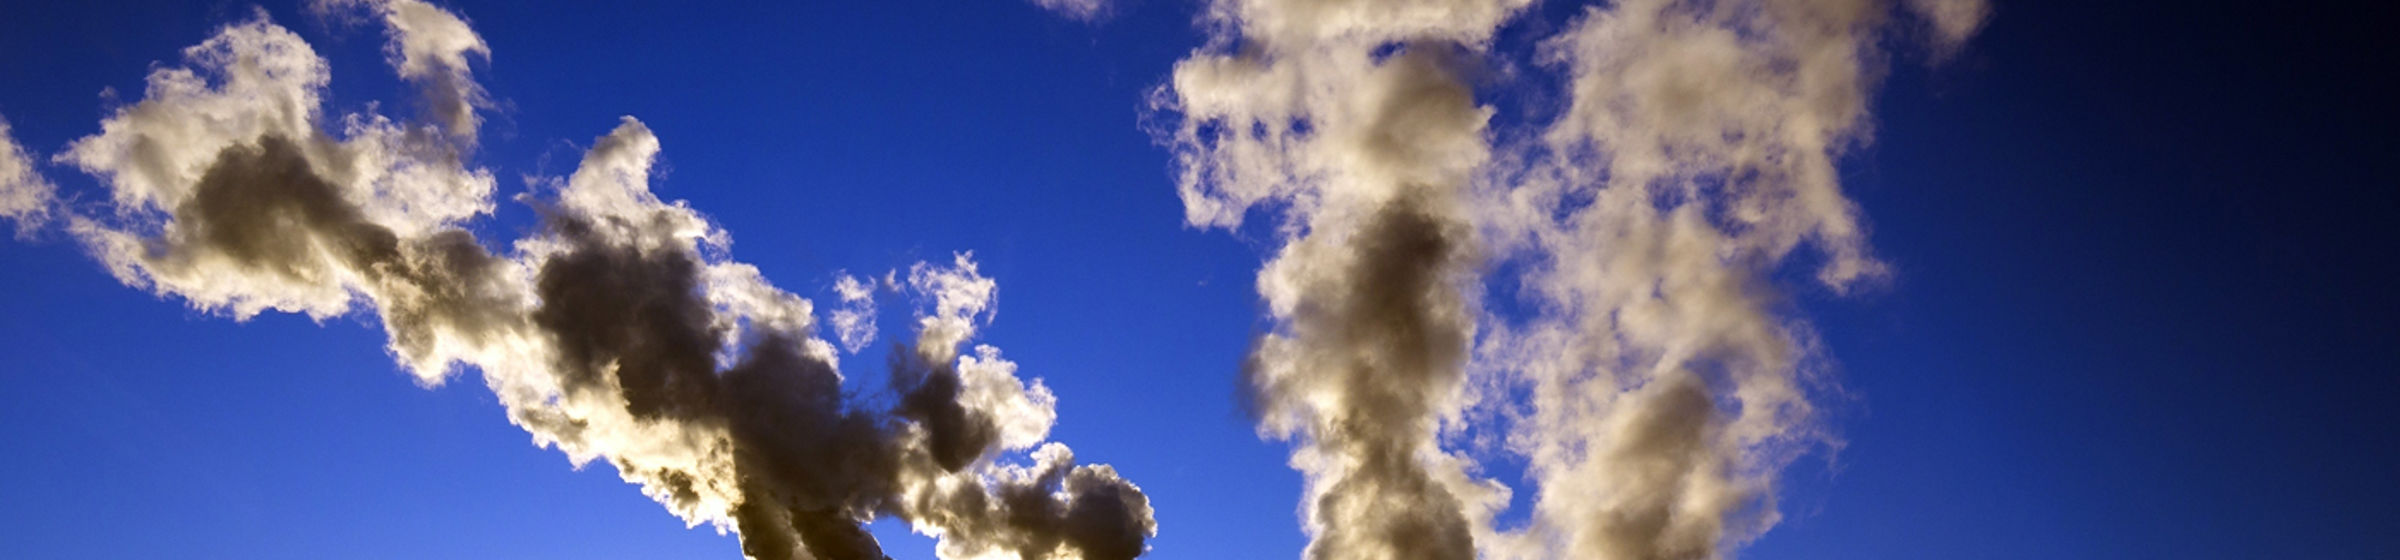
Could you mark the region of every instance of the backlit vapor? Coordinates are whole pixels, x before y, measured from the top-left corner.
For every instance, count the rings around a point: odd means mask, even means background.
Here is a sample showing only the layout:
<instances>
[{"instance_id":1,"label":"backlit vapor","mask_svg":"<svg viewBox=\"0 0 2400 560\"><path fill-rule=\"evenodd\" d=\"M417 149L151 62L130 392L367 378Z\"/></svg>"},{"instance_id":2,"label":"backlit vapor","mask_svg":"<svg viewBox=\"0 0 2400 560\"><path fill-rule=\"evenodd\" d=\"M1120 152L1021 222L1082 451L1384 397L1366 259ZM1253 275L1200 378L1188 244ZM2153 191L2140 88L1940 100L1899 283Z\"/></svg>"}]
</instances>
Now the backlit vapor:
<instances>
[{"instance_id":1,"label":"backlit vapor","mask_svg":"<svg viewBox=\"0 0 2400 560\"><path fill-rule=\"evenodd\" d=\"M56 187L35 171L31 155L15 141L5 120L0 120L0 217L16 222L20 236L28 235L46 223L55 203Z\"/></svg>"},{"instance_id":2,"label":"backlit vapor","mask_svg":"<svg viewBox=\"0 0 2400 560\"><path fill-rule=\"evenodd\" d=\"M892 347L891 404L848 397L835 345L819 337L813 303L769 283L756 267L730 258L730 236L688 205L652 193L649 172L663 144L643 123L628 116L592 143L572 175L541 180L522 198L543 217L536 232L503 246L479 238L463 226L494 210L494 174L471 164L487 97L468 64L490 55L481 37L458 15L416 0L318 2L320 13L376 21L386 27L392 66L424 104L417 118L323 113L328 66L304 40L260 15L232 25L183 53L184 65L154 67L142 96L52 158L98 177L108 192L105 213L64 205L14 141L0 142L0 213L26 227L57 223L125 283L240 319L275 310L325 319L368 310L379 318L393 356L424 386L441 385L463 370L478 371L516 424L578 465L603 460L684 521L739 532L745 554L758 558L882 558L882 550L862 524L891 516L936 539L942 558L1132 558L1157 530L1146 495L1106 465L1080 464L1067 446L1048 441L1056 399L1038 379L1027 383L998 349L974 342L990 321L997 288L968 255L916 266L890 288L927 302L912 342ZM840 286L848 318L837 335L853 353L869 343L873 290L854 280ZM1034 464L1014 464L1006 457L1020 451Z\"/></svg>"},{"instance_id":3,"label":"backlit vapor","mask_svg":"<svg viewBox=\"0 0 2400 560\"><path fill-rule=\"evenodd\" d=\"M1245 368L1264 434L1296 443L1292 463L1309 481L1303 507L1311 558L1719 558L1777 523L1776 473L1799 453L1834 440L1818 425L1813 398L1825 390L1806 322L1778 308L1774 272L1797 260L1836 293L1885 273L1834 173L1841 152L1862 141L1882 59L1875 45L1897 25L1930 28L1930 48L1945 55L1974 31L1988 9L1978 0L1893 3L1868 0L1620 1L1587 7L1543 40L1535 61L1502 61L1493 37L1528 11L1529 2L1505 0L1215 0L1205 10L1212 41L1183 60L1152 106L1175 117L1162 136L1176 156L1188 222L1201 226L1237 227L1254 208L1280 209L1283 245L1259 273L1258 288L1277 326L1258 341ZM1488 66L1557 74L1564 85L1548 120L1497 132L1482 94L1522 87ZM1523 481L1485 476L1478 463L1495 452L1517 456L1527 467ZM1495 522L1512 501L1527 505L1524 522Z\"/></svg>"}]
</instances>

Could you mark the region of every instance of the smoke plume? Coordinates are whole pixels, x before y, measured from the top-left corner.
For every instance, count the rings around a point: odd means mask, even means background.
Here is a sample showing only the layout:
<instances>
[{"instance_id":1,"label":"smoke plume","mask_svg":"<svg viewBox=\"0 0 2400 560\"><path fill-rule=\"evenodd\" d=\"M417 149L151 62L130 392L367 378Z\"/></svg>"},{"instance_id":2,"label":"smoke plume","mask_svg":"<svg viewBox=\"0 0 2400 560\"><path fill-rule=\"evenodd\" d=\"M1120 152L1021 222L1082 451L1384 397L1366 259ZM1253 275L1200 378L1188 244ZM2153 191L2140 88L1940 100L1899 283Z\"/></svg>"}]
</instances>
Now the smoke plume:
<instances>
[{"instance_id":1,"label":"smoke plume","mask_svg":"<svg viewBox=\"0 0 2400 560\"><path fill-rule=\"evenodd\" d=\"M1773 275L1805 247L1821 284L1837 293L1885 274L1834 174L1842 150L1861 142L1894 5L1871 0L1624 1L1588 7L1540 43L1535 62L1520 69L1494 47L1495 35L1527 11L1528 0L1213 0L1204 13L1212 42L1181 61L1152 107L1174 117L1160 136L1175 154L1188 221L1195 226L1237 228L1254 208L1281 209L1281 248L1259 273L1258 288L1277 327L1259 340L1244 368L1264 435L1295 442L1292 465L1305 475L1309 558L1718 558L1776 524L1775 474L1799 453L1834 441L1817 422L1812 395L1824 392L1806 322L1778 311ZM1494 109L1479 102L1478 87L1508 87L1517 72L1554 72L1563 79L1562 107L1532 107L1530 130L1490 130ZM1932 30L1932 49L1946 55L1977 28L1988 9L1978 0L1910 0L1905 6ZM1479 461L1499 452L1522 459L1527 474L1517 484L1481 475ZM1526 522L1495 522L1522 485L1533 493Z\"/></svg>"},{"instance_id":2,"label":"smoke plume","mask_svg":"<svg viewBox=\"0 0 2400 560\"><path fill-rule=\"evenodd\" d=\"M269 310L327 318L365 310L380 318L393 357L429 388L472 368L499 397L511 421L580 465L600 459L688 523L739 532L744 553L753 558L884 558L864 523L889 516L938 539L943 558L989 557L1118 559L1139 556L1156 529L1145 494L1106 465L1080 465L1066 446L1048 441L1056 399L1038 379L1027 385L995 347L960 352L991 319L997 288L965 253L946 264L913 266L904 291L931 302L912 344L894 347L889 403L847 393L834 345L816 336L813 304L766 281L756 267L729 259L730 237L685 203L660 200L650 189L649 171L662 144L631 116L593 143L571 176L543 181L524 196L543 217L538 232L503 247L478 238L464 224L494 209L492 172L468 166L486 97L467 62L489 51L461 17L417 0L319 1L321 14L370 13L386 26L392 64L425 103L422 118L397 120L369 112L330 117L321 112L327 65L305 41L259 14L184 52L185 65L155 67L140 102L120 109L54 159L102 179L113 212L89 216L63 207L14 141L0 142L0 214L30 228L54 217L122 282L241 320ZM838 288L851 313L837 335L853 353L868 343L873 311L870 289L847 277ZM1033 465L1007 463L1010 452L1029 452Z\"/></svg>"}]
</instances>

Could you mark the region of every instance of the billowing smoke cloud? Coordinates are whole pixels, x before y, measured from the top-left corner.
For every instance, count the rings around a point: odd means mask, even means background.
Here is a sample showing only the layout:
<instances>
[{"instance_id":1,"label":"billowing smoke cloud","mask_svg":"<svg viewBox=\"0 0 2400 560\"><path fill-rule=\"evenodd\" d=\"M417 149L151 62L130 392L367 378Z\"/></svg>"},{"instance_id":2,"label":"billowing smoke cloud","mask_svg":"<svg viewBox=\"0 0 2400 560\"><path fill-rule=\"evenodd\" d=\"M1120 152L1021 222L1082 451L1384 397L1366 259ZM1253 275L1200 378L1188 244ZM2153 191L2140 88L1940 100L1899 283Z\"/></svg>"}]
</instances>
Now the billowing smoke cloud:
<instances>
[{"instance_id":1,"label":"billowing smoke cloud","mask_svg":"<svg viewBox=\"0 0 2400 560\"><path fill-rule=\"evenodd\" d=\"M0 210L25 225L54 213L120 281L239 319L270 310L327 318L365 308L380 317L394 357L430 387L471 366L499 397L511 421L580 465L601 459L685 521L739 532L744 553L754 558L883 558L863 523L893 516L938 539L942 557L1133 558L1157 530L1145 494L1106 465L1079 465L1065 445L1045 442L1056 418L1053 395L1037 380L1028 386L993 346L959 352L992 317L997 288L964 253L945 265L917 264L904 289L931 302L913 344L894 347L891 404L847 397L834 346L816 336L813 304L768 283L755 267L728 258L730 237L684 203L663 201L650 191L648 172L662 145L646 126L630 117L593 143L573 175L544 182L524 198L543 215L540 232L504 247L490 245L460 226L492 209L493 175L467 165L484 101L464 58L487 49L457 16L414 0L320 3L320 9L371 8L387 25L394 64L429 104L421 123L366 113L329 118L320 111L327 65L301 38L258 15L184 52L187 66L155 68L141 102L119 110L55 158L102 178L115 211L94 217L62 209L13 141L0 147ZM872 300L861 283L848 277L838 289L856 316L872 317ZM867 342L852 323L837 334L854 350ZM1005 454L1030 451L1034 465L1007 464Z\"/></svg>"},{"instance_id":2,"label":"billowing smoke cloud","mask_svg":"<svg viewBox=\"0 0 2400 560\"><path fill-rule=\"evenodd\" d=\"M1292 464L1306 475L1309 558L1717 558L1776 524L1775 474L1799 453L1830 440L1817 423L1810 395L1821 391L1806 323L1777 313L1770 275L1802 247L1814 248L1818 281L1837 292L1884 274L1834 173L1841 150L1860 141L1891 4L1869 0L1623 1L1589 8L1544 42L1532 70L1563 74L1565 106L1532 134L1488 131L1494 109L1478 105L1476 85L1508 86L1509 72L1478 70L1497 61L1492 38L1530 3L1525 0L1214 0L1205 17L1213 41L1182 61L1152 104L1178 117L1161 135L1176 154L1188 222L1203 227L1237 227L1254 207L1282 208L1282 247L1259 273L1258 288L1278 326L1258 342L1245 369L1264 434L1296 442ZM1954 48L1978 27L1986 9L1979 0L1908 2L1934 32L1937 49ZM1518 487L1476 474L1482 452L1520 456L1534 497L1528 521L1504 528L1494 521Z\"/></svg>"}]
</instances>

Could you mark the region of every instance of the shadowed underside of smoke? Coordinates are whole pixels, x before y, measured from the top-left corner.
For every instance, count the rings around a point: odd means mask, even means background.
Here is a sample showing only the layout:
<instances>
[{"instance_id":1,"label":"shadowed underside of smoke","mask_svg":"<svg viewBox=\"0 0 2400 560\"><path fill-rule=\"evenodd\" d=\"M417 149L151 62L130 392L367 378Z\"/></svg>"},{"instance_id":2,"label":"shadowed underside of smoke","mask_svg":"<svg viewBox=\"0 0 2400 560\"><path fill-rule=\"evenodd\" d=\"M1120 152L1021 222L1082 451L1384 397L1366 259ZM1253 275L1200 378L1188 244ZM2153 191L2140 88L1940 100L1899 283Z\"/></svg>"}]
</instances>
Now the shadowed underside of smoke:
<instances>
[{"instance_id":1,"label":"shadowed underside of smoke","mask_svg":"<svg viewBox=\"0 0 2400 560\"><path fill-rule=\"evenodd\" d=\"M914 349L912 345L893 345L888 380L899 399L893 413L926 427L928 452L936 465L947 471L955 471L963 468L989 450L999 439L999 427L980 412L960 405L958 400L963 390L963 380L953 364L936 360Z\"/></svg>"},{"instance_id":2,"label":"shadowed underside of smoke","mask_svg":"<svg viewBox=\"0 0 2400 560\"><path fill-rule=\"evenodd\" d=\"M611 243L582 217L553 214L548 228L571 248L540 263L534 282L534 308L525 320L552 341L562 391L611 395L637 421L715 426L726 432L743 501L731 515L753 557L881 558L883 553L861 524L879 515L977 517L997 511L989 532L1031 558L1069 550L1088 558L1129 558L1141 553L1147 511L1138 490L1098 471L1058 469L1035 480L968 489L944 500L927 501L922 512L904 507L894 497L904 479L953 476L992 452L999 431L988 414L960 404L961 378L953 364L896 345L892 379L899 403L889 412L864 411L844 399L841 377L830 364L803 351L802 333L768 333L748 342L739 361L720 372L714 364L723 333L704 294L703 262L686 250ZM460 229L406 241L367 220L327 182L316 175L290 139L267 137L225 150L176 214L175 244L152 257L167 261L205 250L257 272L307 280L355 273L371 284L396 283L432 295L423 306L387 317L399 332L430 330L480 332L511 321L505 299L469 289L486 281L500 262ZM1061 487L1073 492L1066 501L1051 497Z\"/></svg>"},{"instance_id":3,"label":"shadowed underside of smoke","mask_svg":"<svg viewBox=\"0 0 2400 560\"><path fill-rule=\"evenodd\" d=\"M1078 465L1065 445L1049 444L1034 452L1036 466L1006 469L986 486L955 486L913 494L896 504L896 510L921 513L919 520L931 519L961 541L980 544L958 548L965 553L1011 552L1028 559L1079 557L1087 560L1132 559L1144 553L1146 536L1156 532L1147 496L1107 465ZM969 383L957 362L926 354L920 344L894 345L889 389L898 396L891 414L917 427L921 435L904 454L902 471L955 473L972 468L1003 446L1005 435L994 410L970 406ZM921 474L917 480L932 480L945 475Z\"/></svg>"},{"instance_id":4,"label":"shadowed underside of smoke","mask_svg":"<svg viewBox=\"0 0 2400 560\"><path fill-rule=\"evenodd\" d=\"M794 534L819 558L878 558L881 552L861 527L890 492L896 425L872 414L847 409L840 392L840 376L829 364L801 353L798 333L772 333L754 342L740 363L719 373L714 358L720 335L711 305L702 297L701 262L687 252L613 245L601 240L581 218L553 216L549 227L573 248L542 263L534 286L537 305L529 319L553 340L563 391L613 393L634 419L724 426L730 435L745 501L735 517L745 538L766 543ZM432 294L463 294L498 263L463 231L451 230L404 245L389 229L365 221L329 182L317 176L291 140L271 136L226 149L198 184L192 199L175 212L180 251L212 251L257 272L304 280L356 272L373 281L387 277ZM404 330L473 330L508 319L489 315L501 306L469 296L447 296L432 307L388 318ZM745 548L761 558L788 557L798 546L748 543ZM403 247L429 257L420 262L403 259ZM178 258L172 249L154 258Z\"/></svg>"},{"instance_id":5,"label":"shadowed underside of smoke","mask_svg":"<svg viewBox=\"0 0 2400 560\"><path fill-rule=\"evenodd\" d=\"M801 545L821 558L880 558L880 550L859 524L873 517L891 487L894 426L872 414L850 408L841 395L841 377L830 364L802 353L800 333L768 333L749 343L746 354L734 366L719 373L714 358L723 334L703 293L702 263L688 251L610 244L578 218L551 218L551 229L573 248L543 263L535 281L540 304L531 319L554 339L563 391L615 393L626 412L639 421L697 424L725 429L742 502L733 515L748 554L761 558L790 557Z\"/></svg>"},{"instance_id":6,"label":"shadowed underside of smoke","mask_svg":"<svg viewBox=\"0 0 2400 560\"><path fill-rule=\"evenodd\" d=\"M384 303L381 310L398 348L420 347L437 332L479 337L498 330L518 318L508 316L514 299L493 285L501 263L464 230L442 229L416 238L402 239L390 229L370 221L312 168L295 140L269 135L223 149L196 184L192 196L174 211L173 229L151 243L142 258L158 267L186 266L193 261L220 259L253 274L278 276L295 283L328 283L353 275Z\"/></svg>"}]
</instances>

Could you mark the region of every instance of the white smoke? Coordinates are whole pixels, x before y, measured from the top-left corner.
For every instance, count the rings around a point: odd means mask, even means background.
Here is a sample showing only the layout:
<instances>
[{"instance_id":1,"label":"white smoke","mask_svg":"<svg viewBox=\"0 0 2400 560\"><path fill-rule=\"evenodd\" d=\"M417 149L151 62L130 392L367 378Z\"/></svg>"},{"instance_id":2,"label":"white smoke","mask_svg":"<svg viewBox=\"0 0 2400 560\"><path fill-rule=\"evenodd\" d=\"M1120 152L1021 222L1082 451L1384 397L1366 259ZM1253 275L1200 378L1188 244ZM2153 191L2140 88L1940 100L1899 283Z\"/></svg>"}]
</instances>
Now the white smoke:
<instances>
[{"instance_id":1,"label":"white smoke","mask_svg":"<svg viewBox=\"0 0 2400 560\"><path fill-rule=\"evenodd\" d=\"M1560 116L1532 131L1489 131L1492 109L1477 103L1476 68L1500 62L1490 42L1528 3L1504 0L1327 1L1217 0L1206 9L1212 42L1183 60L1152 106L1180 117L1164 136L1176 155L1188 222L1203 227L1238 227L1252 208L1281 208L1284 245L1259 273L1259 289L1278 327L1259 341L1247 367L1264 434L1297 442L1292 463L1306 475L1310 558L1717 558L1776 524L1775 475L1793 456L1829 439L1816 421L1811 387L1821 388L1805 321L1777 313L1771 274L1803 246L1819 257L1816 278L1836 292L1885 274L1835 176L1836 159L1862 138L1880 56L1874 48L1893 6L1872 0L1624 1L1589 8L1544 42L1534 70L1560 72L1569 87ZM1492 521L1520 486L1478 477L1477 457L1443 444L1444 434L1502 432L1501 450L1526 460L1532 519L1517 528ZM1956 48L1989 11L1978 1L1908 3L1936 32L1936 48ZM1479 300L1496 281L1520 285L1514 313L1482 310Z\"/></svg>"}]
</instances>

